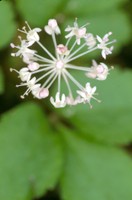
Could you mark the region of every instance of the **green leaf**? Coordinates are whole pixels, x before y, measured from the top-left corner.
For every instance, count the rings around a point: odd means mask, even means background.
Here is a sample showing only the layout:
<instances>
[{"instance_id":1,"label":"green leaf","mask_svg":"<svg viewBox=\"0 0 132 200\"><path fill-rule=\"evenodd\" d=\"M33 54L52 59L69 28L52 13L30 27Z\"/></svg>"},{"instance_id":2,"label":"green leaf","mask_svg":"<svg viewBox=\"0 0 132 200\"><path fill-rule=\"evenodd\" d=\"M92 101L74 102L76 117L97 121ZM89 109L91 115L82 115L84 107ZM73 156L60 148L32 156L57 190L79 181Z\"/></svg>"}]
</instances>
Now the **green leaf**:
<instances>
[{"instance_id":1,"label":"green leaf","mask_svg":"<svg viewBox=\"0 0 132 200\"><path fill-rule=\"evenodd\" d=\"M83 16L87 16L87 14L97 15L96 14L96 13L99 14L99 12L100 12L111 10L115 8L120 6L122 4L128 1L126 0L110 0L106 2L105 0L99 0L101 1L96 0L92 1L94 0L69 0L66 7L65 6L65 11L71 14L76 16L80 15Z\"/></svg>"},{"instance_id":2,"label":"green leaf","mask_svg":"<svg viewBox=\"0 0 132 200\"><path fill-rule=\"evenodd\" d=\"M79 133L74 133L67 131L63 128L62 132L65 143L65 150L66 158L64 170L61 181L61 194L64 200L82 200L80 199L86 200L90 199L91 200L107 200L105 199L114 200L130 200L132 195L132 188L131 190L132 182L132 163L131 158L128 157L126 153L119 149L113 147L91 143L84 140L79 137Z\"/></svg>"},{"instance_id":3,"label":"green leaf","mask_svg":"<svg viewBox=\"0 0 132 200\"><path fill-rule=\"evenodd\" d=\"M35 26L39 26L43 27L49 18L53 18L57 11L57 10L60 6L63 1L61 0L55 0L51 2L52 1L46 0L16 0L17 6L17 7L23 18L33 25Z\"/></svg>"},{"instance_id":4,"label":"green leaf","mask_svg":"<svg viewBox=\"0 0 132 200\"><path fill-rule=\"evenodd\" d=\"M0 67L0 93L1 95L4 91L4 80L3 73Z\"/></svg>"},{"instance_id":5,"label":"green leaf","mask_svg":"<svg viewBox=\"0 0 132 200\"><path fill-rule=\"evenodd\" d=\"M67 107L64 109L57 110L59 114L68 119L71 124L75 127L83 134L90 139L95 139L99 141L104 142L115 144L125 144L132 141L132 128L131 124L132 118L132 92L131 94L132 72L129 70L123 71L115 69L110 72L107 80L103 81L92 80L85 78L83 74L79 73L74 74L79 82L83 83L84 86L86 82L91 82L91 86L97 85L97 92L100 94L96 97L102 101L101 103L97 103L94 99L91 102L94 108L90 110L89 105L85 104L72 107Z\"/></svg>"},{"instance_id":6,"label":"green leaf","mask_svg":"<svg viewBox=\"0 0 132 200\"><path fill-rule=\"evenodd\" d=\"M32 103L28 103L20 106L12 110L4 115L1 120L0 127L0 199L7 200L29 200L36 196L39 196L45 193L47 189L52 189L55 185L61 172L62 158L60 142L55 134L51 132L45 116L38 106Z\"/></svg>"},{"instance_id":7,"label":"green leaf","mask_svg":"<svg viewBox=\"0 0 132 200\"><path fill-rule=\"evenodd\" d=\"M9 44L14 35L16 31L16 24L14 19L14 15L11 3L8 1L0 1L0 28L1 26L0 33L0 48L2 48Z\"/></svg>"}]
</instances>

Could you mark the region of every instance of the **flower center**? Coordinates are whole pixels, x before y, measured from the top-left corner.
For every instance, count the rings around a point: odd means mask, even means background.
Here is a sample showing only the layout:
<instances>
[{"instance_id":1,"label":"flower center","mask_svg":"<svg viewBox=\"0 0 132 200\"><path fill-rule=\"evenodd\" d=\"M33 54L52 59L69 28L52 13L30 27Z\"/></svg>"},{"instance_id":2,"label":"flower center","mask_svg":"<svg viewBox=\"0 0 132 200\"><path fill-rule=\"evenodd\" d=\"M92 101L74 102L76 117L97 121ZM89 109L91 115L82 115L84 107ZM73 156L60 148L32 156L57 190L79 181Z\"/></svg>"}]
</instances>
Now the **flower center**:
<instances>
[{"instance_id":1,"label":"flower center","mask_svg":"<svg viewBox=\"0 0 132 200\"><path fill-rule=\"evenodd\" d=\"M64 64L62 60L58 60L56 63L56 65L55 65L57 70L61 70L64 66Z\"/></svg>"}]
</instances>

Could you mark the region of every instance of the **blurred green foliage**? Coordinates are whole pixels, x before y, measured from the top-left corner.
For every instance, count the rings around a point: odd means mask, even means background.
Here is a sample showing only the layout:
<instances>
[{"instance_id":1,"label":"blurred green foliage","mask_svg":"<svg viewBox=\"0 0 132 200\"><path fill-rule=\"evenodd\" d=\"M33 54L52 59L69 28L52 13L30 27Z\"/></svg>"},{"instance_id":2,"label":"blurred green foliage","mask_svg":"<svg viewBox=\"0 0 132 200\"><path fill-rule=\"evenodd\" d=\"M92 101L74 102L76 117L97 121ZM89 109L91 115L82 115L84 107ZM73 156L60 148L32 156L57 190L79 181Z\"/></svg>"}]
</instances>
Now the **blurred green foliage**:
<instances>
[{"instance_id":1,"label":"blurred green foliage","mask_svg":"<svg viewBox=\"0 0 132 200\"><path fill-rule=\"evenodd\" d=\"M3 73L0 67L0 93L1 95L4 91L4 80Z\"/></svg>"},{"instance_id":2,"label":"blurred green foliage","mask_svg":"<svg viewBox=\"0 0 132 200\"><path fill-rule=\"evenodd\" d=\"M131 200L132 194L132 161L130 155L126 150L128 145L132 149L131 145L132 139L132 94L131 90L132 80L132 73L131 69L132 61L132 26L131 22L132 16L132 2L128 0L65 0L56 0L52 1L46 0L2 0L0 3L0 90L0 109L1 113L0 130L0 199L5 200L31 200L40 198L48 200L50 199L81 200ZM17 42L17 28L23 25L26 19L31 26L43 28L49 18L55 18L58 20L60 27L66 27L68 23L72 24L76 16L80 25L90 22L89 31L102 36L109 31L113 31L113 37L117 39L114 53L107 61L109 65L119 65L113 70L111 70L108 79L104 82L96 82L99 93L99 99L103 100L100 104L93 102L93 110L89 109L88 105L83 105L58 110L52 109L47 100L41 102L28 98L26 103L22 103L19 97L19 91L15 87L17 80L16 76L9 72L9 67L19 68L23 65L19 59L11 58L10 42ZM45 42L50 46L50 39L44 35ZM53 191L53 197L46 195L47 191ZM89 61L89 57L81 61L81 65ZM79 80L86 81L79 74ZM95 53L95 59L99 59L99 55ZM91 85L95 85L94 80ZM56 192L59 197L55 197Z\"/></svg>"},{"instance_id":3,"label":"blurred green foliage","mask_svg":"<svg viewBox=\"0 0 132 200\"><path fill-rule=\"evenodd\" d=\"M0 28L1 26L0 33L0 48L4 47L10 43L11 39L13 39L13 37L16 31L16 22L14 21L15 13L13 12L12 5L10 2L9 2L4 1L0 2Z\"/></svg>"},{"instance_id":4,"label":"blurred green foliage","mask_svg":"<svg viewBox=\"0 0 132 200\"><path fill-rule=\"evenodd\" d=\"M130 199L131 195L132 171L132 162L130 158L126 156L124 152L115 147L109 146L103 144L95 143L88 141L80 136L77 132L73 132L65 131L65 129L61 129L64 140L66 155L66 163L63 174L61 180L61 193L64 199L68 199L70 200L74 199L78 200L82 199L85 200L89 199L98 200L98 199L103 200L109 199L114 200L118 199L122 200L126 199Z\"/></svg>"}]
</instances>

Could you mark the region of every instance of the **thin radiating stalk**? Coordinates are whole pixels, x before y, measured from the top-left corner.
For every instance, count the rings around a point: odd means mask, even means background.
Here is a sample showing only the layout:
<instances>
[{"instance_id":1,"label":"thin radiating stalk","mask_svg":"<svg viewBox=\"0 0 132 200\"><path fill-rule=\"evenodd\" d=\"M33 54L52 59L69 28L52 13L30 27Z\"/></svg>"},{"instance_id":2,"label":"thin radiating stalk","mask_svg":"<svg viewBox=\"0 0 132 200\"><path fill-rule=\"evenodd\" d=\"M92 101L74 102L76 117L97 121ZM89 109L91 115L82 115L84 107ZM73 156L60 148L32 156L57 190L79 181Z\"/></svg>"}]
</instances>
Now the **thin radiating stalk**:
<instances>
[{"instance_id":1,"label":"thin radiating stalk","mask_svg":"<svg viewBox=\"0 0 132 200\"><path fill-rule=\"evenodd\" d=\"M43 78L47 76L55 70L56 69L53 69L49 71L38 79L37 79L36 83L43 79Z\"/></svg>"},{"instance_id":2,"label":"thin radiating stalk","mask_svg":"<svg viewBox=\"0 0 132 200\"><path fill-rule=\"evenodd\" d=\"M64 72L62 72L62 75L64 79L68 89L69 95L73 100L73 96L71 88L68 80Z\"/></svg>"},{"instance_id":3,"label":"thin radiating stalk","mask_svg":"<svg viewBox=\"0 0 132 200\"><path fill-rule=\"evenodd\" d=\"M52 39L54 44L56 56L58 60L59 58L59 56L56 50L57 48L57 43L56 38L54 33L52 33Z\"/></svg>"},{"instance_id":4,"label":"thin radiating stalk","mask_svg":"<svg viewBox=\"0 0 132 200\"><path fill-rule=\"evenodd\" d=\"M49 63L53 63L53 61L41 56L37 54L34 54L35 56L41 59L42 59L42 61Z\"/></svg>"},{"instance_id":5,"label":"thin radiating stalk","mask_svg":"<svg viewBox=\"0 0 132 200\"><path fill-rule=\"evenodd\" d=\"M73 69L83 71L89 72L90 70L90 68L80 66L76 66L67 64L66 67L68 69Z\"/></svg>"},{"instance_id":6,"label":"thin radiating stalk","mask_svg":"<svg viewBox=\"0 0 132 200\"><path fill-rule=\"evenodd\" d=\"M84 90L84 88L72 75L65 69L64 71L65 73L71 80L79 89Z\"/></svg>"},{"instance_id":7,"label":"thin radiating stalk","mask_svg":"<svg viewBox=\"0 0 132 200\"><path fill-rule=\"evenodd\" d=\"M71 58L77 53L84 47L86 46L86 43L82 44L76 51L73 52L75 53L73 53L69 56L65 58L68 60L68 63L70 58Z\"/></svg>"},{"instance_id":8,"label":"thin radiating stalk","mask_svg":"<svg viewBox=\"0 0 132 200\"><path fill-rule=\"evenodd\" d=\"M55 57L43 46L39 41L37 42L42 49L55 61L56 60Z\"/></svg>"},{"instance_id":9,"label":"thin radiating stalk","mask_svg":"<svg viewBox=\"0 0 132 200\"><path fill-rule=\"evenodd\" d=\"M43 88L46 87L46 86L56 73L55 71L54 71L43 84L42 86Z\"/></svg>"},{"instance_id":10,"label":"thin radiating stalk","mask_svg":"<svg viewBox=\"0 0 132 200\"><path fill-rule=\"evenodd\" d=\"M41 58L37 57L39 56L35 57L37 56L33 57L32 56L31 61L37 62L38 61L39 61L43 63L48 63L46 64L51 63L52 63L52 59L51 62L47 60L45 60Z\"/></svg>"},{"instance_id":11,"label":"thin radiating stalk","mask_svg":"<svg viewBox=\"0 0 132 200\"><path fill-rule=\"evenodd\" d=\"M77 42L75 41L69 51L69 55L71 53L75 46L76 46Z\"/></svg>"},{"instance_id":12,"label":"thin radiating stalk","mask_svg":"<svg viewBox=\"0 0 132 200\"><path fill-rule=\"evenodd\" d=\"M69 43L71 40L71 36L67 41L65 45L67 48Z\"/></svg>"},{"instance_id":13,"label":"thin radiating stalk","mask_svg":"<svg viewBox=\"0 0 132 200\"><path fill-rule=\"evenodd\" d=\"M38 66L43 67L47 67L52 65L50 64L41 64Z\"/></svg>"},{"instance_id":14,"label":"thin radiating stalk","mask_svg":"<svg viewBox=\"0 0 132 200\"><path fill-rule=\"evenodd\" d=\"M61 73L59 71L58 76L58 91L60 94L61 86Z\"/></svg>"},{"instance_id":15,"label":"thin radiating stalk","mask_svg":"<svg viewBox=\"0 0 132 200\"><path fill-rule=\"evenodd\" d=\"M25 94L21 95L21 98L24 98L24 96L29 94L31 91L32 90L28 88L24 93Z\"/></svg>"},{"instance_id":16,"label":"thin radiating stalk","mask_svg":"<svg viewBox=\"0 0 132 200\"><path fill-rule=\"evenodd\" d=\"M56 74L52 80L47 87L49 89L56 79L58 75L57 72Z\"/></svg>"},{"instance_id":17,"label":"thin radiating stalk","mask_svg":"<svg viewBox=\"0 0 132 200\"><path fill-rule=\"evenodd\" d=\"M37 70L31 73L31 74L35 74L41 72L46 71L50 69L53 69L52 65L51 67L44 68L39 70Z\"/></svg>"}]
</instances>

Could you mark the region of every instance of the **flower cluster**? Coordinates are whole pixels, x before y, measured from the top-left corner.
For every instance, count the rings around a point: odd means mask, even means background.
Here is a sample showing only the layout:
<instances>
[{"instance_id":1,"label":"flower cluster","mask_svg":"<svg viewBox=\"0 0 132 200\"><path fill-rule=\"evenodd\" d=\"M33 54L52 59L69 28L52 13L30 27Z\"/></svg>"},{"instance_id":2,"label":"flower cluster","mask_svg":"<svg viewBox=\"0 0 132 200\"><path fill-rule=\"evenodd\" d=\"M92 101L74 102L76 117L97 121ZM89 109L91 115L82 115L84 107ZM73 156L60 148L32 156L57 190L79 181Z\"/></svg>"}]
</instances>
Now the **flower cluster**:
<instances>
[{"instance_id":1,"label":"flower cluster","mask_svg":"<svg viewBox=\"0 0 132 200\"><path fill-rule=\"evenodd\" d=\"M56 36L62 33L55 19L49 19L48 24L44 28L45 32L52 37L55 54L51 54L47 48L40 42L39 32L43 31L39 28L31 29L28 23L20 30L18 30L26 35L25 39L23 39L19 36L20 41L20 45L16 46L12 42L10 47L18 49L17 52L11 54L13 57L18 56L22 57L23 61L27 66L19 70L13 69L11 67L11 71L17 72L21 82L17 87L22 86L26 86L27 88L26 92L20 97L23 98L30 93L37 99L42 99L48 97L50 93L51 86L57 81L57 89L55 97L56 98L50 97L50 102L57 108L64 107L67 105L76 105L82 103L87 103L91 106L91 99L99 100L94 97L97 86L91 87L88 81L84 87L72 74L71 76L70 70L79 70L86 73L84 74L89 78L100 80L105 80L109 74L109 70L106 64L102 63L97 64L95 60L92 61L92 67L86 67L78 66L71 64L72 61L93 51L98 49L101 50L102 56L105 60L107 55L112 53L113 47L108 46L116 41L109 41L109 36L113 33L109 32L102 38L98 36L95 36L91 33L87 32L86 28L88 24L80 27L79 26L76 19L73 26L68 26L65 30L66 34L65 36L66 40L66 44L57 44ZM37 43L47 55L47 57L42 56L38 54L36 50L31 49L31 46L35 43ZM67 87L67 95L62 92L61 82L63 79ZM76 89L77 96L73 98L72 86L71 88L70 82L76 85L77 91ZM84 52L80 51L84 49Z\"/></svg>"}]
</instances>

